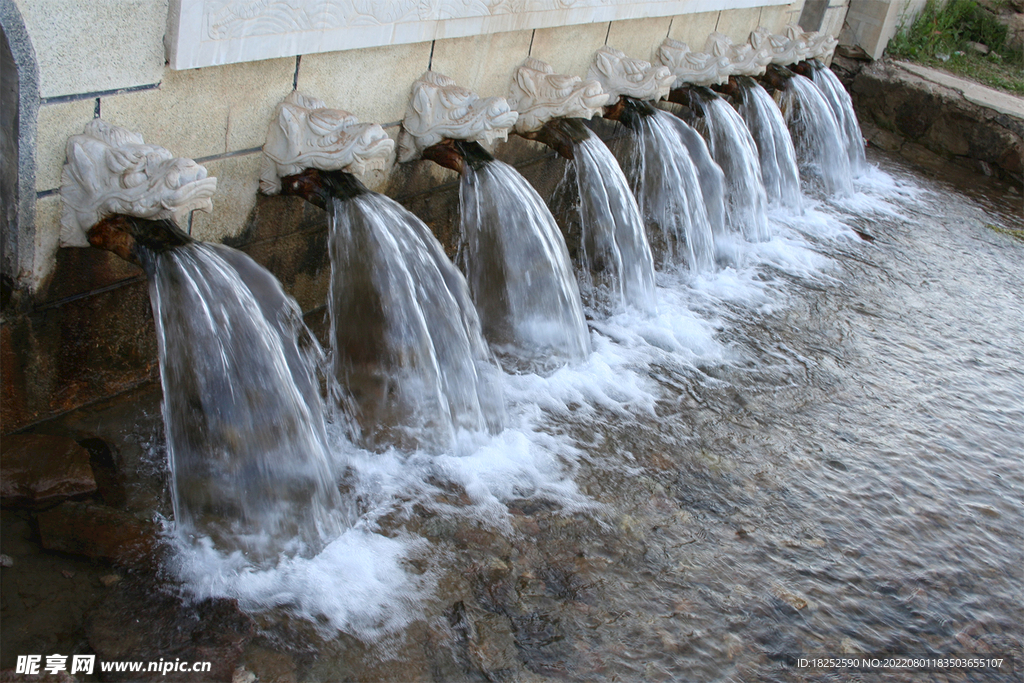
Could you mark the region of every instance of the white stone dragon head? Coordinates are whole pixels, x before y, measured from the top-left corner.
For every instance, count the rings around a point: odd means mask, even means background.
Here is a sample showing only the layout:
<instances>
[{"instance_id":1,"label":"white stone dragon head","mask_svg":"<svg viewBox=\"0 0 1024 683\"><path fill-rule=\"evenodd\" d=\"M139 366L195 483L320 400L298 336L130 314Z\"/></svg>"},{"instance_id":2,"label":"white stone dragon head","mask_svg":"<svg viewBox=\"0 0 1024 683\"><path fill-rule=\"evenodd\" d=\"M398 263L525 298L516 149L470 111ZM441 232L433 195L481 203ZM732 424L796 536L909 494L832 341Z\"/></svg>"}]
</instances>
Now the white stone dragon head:
<instances>
[{"instance_id":1,"label":"white stone dragon head","mask_svg":"<svg viewBox=\"0 0 1024 683\"><path fill-rule=\"evenodd\" d=\"M512 110L505 98L499 97L481 98L470 90L457 85L453 79L439 73L428 71L412 85L412 92L399 138L399 161L406 162L419 158L423 150L447 139L452 139L482 142L488 145L499 139L506 140L510 129L518 118L517 112Z\"/></svg>"},{"instance_id":2,"label":"white stone dragon head","mask_svg":"<svg viewBox=\"0 0 1024 683\"><path fill-rule=\"evenodd\" d=\"M588 72L588 79L598 80L613 99L623 96L644 100L659 100L667 96L677 77L664 65L653 66L644 60L627 57L623 52L608 46L604 46L597 51Z\"/></svg>"},{"instance_id":3,"label":"white stone dragon head","mask_svg":"<svg viewBox=\"0 0 1024 683\"><path fill-rule=\"evenodd\" d=\"M807 57L808 47L802 37L803 31L797 27L799 34L793 32L787 29L787 35L771 34L765 27L758 27L750 35L750 44L759 52L769 52L772 56L771 63L784 66L800 62Z\"/></svg>"},{"instance_id":4,"label":"white stone dragon head","mask_svg":"<svg viewBox=\"0 0 1024 683\"><path fill-rule=\"evenodd\" d=\"M666 38L657 51L659 61L670 70L675 79L675 84L711 85L725 83L730 73L729 55L706 52L695 52L684 42Z\"/></svg>"},{"instance_id":5,"label":"white stone dragon head","mask_svg":"<svg viewBox=\"0 0 1024 683\"><path fill-rule=\"evenodd\" d=\"M798 24L788 24L785 28L785 34L788 39L795 42L799 41L805 48L804 59L816 58L824 60L833 53L838 44L837 40L828 33L823 31L811 32L805 32Z\"/></svg>"},{"instance_id":6,"label":"white stone dragon head","mask_svg":"<svg viewBox=\"0 0 1024 683\"><path fill-rule=\"evenodd\" d=\"M759 51L748 43L736 44L725 34L715 31L709 35L705 44L705 51L710 54L727 59L729 63L728 74L740 76L756 76L764 74L767 66L771 62L772 54L769 50Z\"/></svg>"},{"instance_id":7,"label":"white stone dragon head","mask_svg":"<svg viewBox=\"0 0 1024 683\"><path fill-rule=\"evenodd\" d=\"M592 118L611 98L596 80L584 80L576 76L555 74L553 68L545 62L530 57L516 70L508 99L510 106L520 114L514 126L517 133L523 134L539 130L547 121L557 118Z\"/></svg>"},{"instance_id":8,"label":"white stone dragon head","mask_svg":"<svg viewBox=\"0 0 1024 683\"><path fill-rule=\"evenodd\" d=\"M281 178L297 174L311 168L326 171L343 171L358 174L371 170L384 170L393 154L394 143L380 126L374 123L360 123L356 117L346 111L328 108L323 101L293 91L278 105L275 118L268 127L267 140L263 148L264 155L260 181L260 191L266 194L278 194L281 190Z\"/></svg>"},{"instance_id":9,"label":"white stone dragon head","mask_svg":"<svg viewBox=\"0 0 1024 683\"><path fill-rule=\"evenodd\" d=\"M61 193L63 205L60 242L61 246L89 246L87 231L104 218L119 214L154 220L169 219L179 222L192 210L212 211L212 197L216 190L217 179L207 176L207 169L190 159L174 157L167 149L143 142L143 136L95 118L86 125L83 134L72 136L68 141L66 151L67 161L63 169Z\"/></svg>"}]
</instances>

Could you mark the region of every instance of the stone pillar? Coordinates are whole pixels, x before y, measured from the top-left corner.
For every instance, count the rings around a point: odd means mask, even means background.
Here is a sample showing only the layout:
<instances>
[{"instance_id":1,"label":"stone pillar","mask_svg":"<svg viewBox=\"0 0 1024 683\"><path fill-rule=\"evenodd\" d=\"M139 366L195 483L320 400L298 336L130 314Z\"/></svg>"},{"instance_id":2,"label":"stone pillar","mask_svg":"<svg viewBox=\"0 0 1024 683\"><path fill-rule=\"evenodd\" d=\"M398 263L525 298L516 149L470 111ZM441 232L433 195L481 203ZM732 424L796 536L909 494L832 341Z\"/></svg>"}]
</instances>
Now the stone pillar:
<instances>
[{"instance_id":1,"label":"stone pillar","mask_svg":"<svg viewBox=\"0 0 1024 683\"><path fill-rule=\"evenodd\" d=\"M841 44L850 44L860 46L874 60L882 56L889 41L898 31L903 24L913 20L924 6L926 0L851 0L844 28L839 37Z\"/></svg>"}]
</instances>

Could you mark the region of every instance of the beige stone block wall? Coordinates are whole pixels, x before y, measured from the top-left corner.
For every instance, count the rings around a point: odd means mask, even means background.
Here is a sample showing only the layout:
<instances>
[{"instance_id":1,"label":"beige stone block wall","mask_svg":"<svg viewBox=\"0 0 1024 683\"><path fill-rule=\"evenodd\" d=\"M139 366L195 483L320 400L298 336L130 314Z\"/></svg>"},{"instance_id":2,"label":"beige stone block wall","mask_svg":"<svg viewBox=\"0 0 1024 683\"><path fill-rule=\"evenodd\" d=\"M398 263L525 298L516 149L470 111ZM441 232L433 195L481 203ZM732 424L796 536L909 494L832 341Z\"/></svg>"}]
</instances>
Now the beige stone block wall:
<instances>
[{"instance_id":1,"label":"beige stone block wall","mask_svg":"<svg viewBox=\"0 0 1024 683\"><path fill-rule=\"evenodd\" d=\"M62 207L59 195L55 194L36 199L34 270L36 281L43 281L52 273L55 266L55 256L58 249L60 230L60 219Z\"/></svg>"},{"instance_id":2,"label":"beige stone block wall","mask_svg":"<svg viewBox=\"0 0 1024 683\"><path fill-rule=\"evenodd\" d=\"M716 30L721 12L715 11L676 16L672 21L668 37L684 42L693 50L702 51L709 34Z\"/></svg>"},{"instance_id":3,"label":"beige stone block wall","mask_svg":"<svg viewBox=\"0 0 1024 683\"><path fill-rule=\"evenodd\" d=\"M81 134L86 124L94 118L95 108L95 99L41 105L38 112L38 124L36 142L36 192L58 189L61 184L61 174L66 155L66 146L69 138L74 135Z\"/></svg>"},{"instance_id":4,"label":"beige stone block wall","mask_svg":"<svg viewBox=\"0 0 1024 683\"><path fill-rule=\"evenodd\" d=\"M674 22L672 17L657 18L612 22L608 37L607 44L622 51L628 56L645 60L651 62L655 61L655 54L657 49L668 35L670 26Z\"/></svg>"},{"instance_id":5,"label":"beige stone block wall","mask_svg":"<svg viewBox=\"0 0 1024 683\"><path fill-rule=\"evenodd\" d=\"M298 90L323 100L330 106L349 111L362 121L385 124L401 121L404 116L412 82L427 70L430 59L431 42L418 43L302 56L298 71Z\"/></svg>"},{"instance_id":6,"label":"beige stone block wall","mask_svg":"<svg viewBox=\"0 0 1024 683\"><path fill-rule=\"evenodd\" d=\"M40 96L45 98L103 91L158 83L163 76L164 60L163 37L166 29L168 0L91 0L87 2L70 2L66 0L15 0L29 31L39 64L40 76Z\"/></svg>"},{"instance_id":7,"label":"beige stone block wall","mask_svg":"<svg viewBox=\"0 0 1024 683\"><path fill-rule=\"evenodd\" d=\"M838 36L842 30L849 8L848 2L836 2L833 0L826 11L820 30L828 33L833 36Z\"/></svg>"},{"instance_id":8,"label":"beige stone block wall","mask_svg":"<svg viewBox=\"0 0 1024 683\"><path fill-rule=\"evenodd\" d=\"M595 52L604 45L609 31L609 22L555 28L539 29L534 33L531 55L550 64L557 73L585 77Z\"/></svg>"},{"instance_id":9,"label":"beige stone block wall","mask_svg":"<svg viewBox=\"0 0 1024 683\"><path fill-rule=\"evenodd\" d=\"M405 45L304 56L299 60L286 58L183 71L162 68L139 71L160 86L147 90L109 94L99 97L102 118L143 135L146 141L202 162L219 181L212 214L195 213L191 229L197 238L218 242L241 234L256 201L262 144L277 103L297 84L298 88L364 120L385 124L389 136L397 138L413 80L425 71L429 64L482 96L507 95L513 72L530 54L551 64L557 72L584 76L597 49L607 43L635 57L650 60L667 35L684 41L701 50L708 34L717 29L742 43L759 24L776 31L799 15L803 0L779 7L707 12L669 17L510 32ZM67 138L79 133L95 112L96 100L91 98L42 105L39 112L37 190L43 192L59 188ZM394 195L415 195L455 181L455 174L430 164L372 173L362 180L370 187ZM40 259L51 265L59 232L59 196L41 196L37 229ZM38 13L54 0L18 0ZM828 20L838 23L847 8L843 5L829 11ZM143 11L130 1L122 9L126 13ZM87 80L82 87L98 87Z\"/></svg>"},{"instance_id":10,"label":"beige stone block wall","mask_svg":"<svg viewBox=\"0 0 1024 683\"><path fill-rule=\"evenodd\" d=\"M735 43L743 43L748 41L751 31L760 26L761 16L761 8L729 10L722 11L718 22L717 31L726 35Z\"/></svg>"},{"instance_id":11,"label":"beige stone block wall","mask_svg":"<svg viewBox=\"0 0 1024 683\"><path fill-rule=\"evenodd\" d=\"M205 241L221 242L228 238L240 235L245 227L249 215L256 202L262 158L262 153L258 152L209 161L203 163L210 175L218 178L217 190L213 198L213 210L210 214L198 210L192 213L191 235L197 239Z\"/></svg>"},{"instance_id":12,"label":"beige stone block wall","mask_svg":"<svg viewBox=\"0 0 1024 683\"><path fill-rule=\"evenodd\" d=\"M457 83L472 90L482 97L497 96L507 97L515 69L529 56L533 30L511 32L434 41L432 69L453 78ZM409 81L409 85L421 74L417 73ZM407 85L406 98L409 92Z\"/></svg>"},{"instance_id":13,"label":"beige stone block wall","mask_svg":"<svg viewBox=\"0 0 1024 683\"><path fill-rule=\"evenodd\" d=\"M147 142L160 145L172 151L175 155L197 159L262 146L266 136L266 130L277 103L292 90L296 60L287 58L183 71L166 70L159 89L114 95L101 99L101 116L109 122L141 133Z\"/></svg>"},{"instance_id":14,"label":"beige stone block wall","mask_svg":"<svg viewBox=\"0 0 1024 683\"><path fill-rule=\"evenodd\" d=\"M803 0L799 0L788 5L783 5L761 8L761 12L759 25L765 27L773 33L781 33L786 25L792 23L798 23L803 6Z\"/></svg>"}]
</instances>

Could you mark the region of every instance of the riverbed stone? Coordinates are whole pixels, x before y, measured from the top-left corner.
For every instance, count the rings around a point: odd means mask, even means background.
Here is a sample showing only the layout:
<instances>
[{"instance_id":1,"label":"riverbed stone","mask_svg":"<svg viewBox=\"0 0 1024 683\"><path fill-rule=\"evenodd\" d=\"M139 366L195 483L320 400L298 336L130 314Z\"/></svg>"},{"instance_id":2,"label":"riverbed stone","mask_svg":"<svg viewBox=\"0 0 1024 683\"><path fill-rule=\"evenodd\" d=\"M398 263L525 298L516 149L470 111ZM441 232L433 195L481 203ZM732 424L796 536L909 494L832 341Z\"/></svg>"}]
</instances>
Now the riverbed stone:
<instances>
[{"instance_id":1,"label":"riverbed stone","mask_svg":"<svg viewBox=\"0 0 1024 683\"><path fill-rule=\"evenodd\" d=\"M100 662L128 660L150 662L167 661L210 662L210 672L169 672L164 675L159 672L127 673L106 673L104 681L173 681L195 683L210 681L231 681L245 647L255 634L255 622L240 610L236 601L222 598L210 598L193 605L183 603L179 598L145 582L137 582L129 585L120 585L87 616L86 627L88 642Z\"/></svg>"},{"instance_id":2,"label":"riverbed stone","mask_svg":"<svg viewBox=\"0 0 1024 683\"><path fill-rule=\"evenodd\" d=\"M480 668L490 680L503 680L509 678L511 673L521 668L511 624L507 616L495 614L485 614L474 621L476 636L470 648Z\"/></svg>"},{"instance_id":3,"label":"riverbed stone","mask_svg":"<svg viewBox=\"0 0 1024 683\"><path fill-rule=\"evenodd\" d=\"M96 491L97 487L90 464L90 453L73 440L65 437L31 434L7 436L3 440L3 457L0 463L0 498L4 506L20 506L39 508L55 505L69 498L87 495Z\"/></svg>"},{"instance_id":4,"label":"riverbed stone","mask_svg":"<svg viewBox=\"0 0 1024 683\"><path fill-rule=\"evenodd\" d=\"M157 546L157 527L154 523L140 520L129 514L104 505L92 503L67 501L38 515L39 532L42 545L45 549L127 565L150 564L154 560L153 553Z\"/></svg>"}]
</instances>

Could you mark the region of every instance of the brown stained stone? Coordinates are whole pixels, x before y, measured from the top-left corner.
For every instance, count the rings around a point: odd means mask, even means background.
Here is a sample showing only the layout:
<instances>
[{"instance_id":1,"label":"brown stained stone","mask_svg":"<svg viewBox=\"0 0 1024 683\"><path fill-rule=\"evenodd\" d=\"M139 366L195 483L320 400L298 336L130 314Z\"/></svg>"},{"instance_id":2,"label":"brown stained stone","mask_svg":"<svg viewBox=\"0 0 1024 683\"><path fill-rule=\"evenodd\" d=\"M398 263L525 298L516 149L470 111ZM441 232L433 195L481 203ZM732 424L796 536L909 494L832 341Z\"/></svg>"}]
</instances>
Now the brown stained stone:
<instances>
[{"instance_id":1,"label":"brown stained stone","mask_svg":"<svg viewBox=\"0 0 1024 683\"><path fill-rule=\"evenodd\" d=\"M110 673L104 674L104 681L157 681L199 683L207 681L231 681L246 646L255 635L255 626L251 618L244 614L233 600L214 598L192 605L183 604L178 598L148 584L120 585L89 614L86 623L87 639L99 662L131 660L149 662L168 661L211 662L211 670L207 673L182 672Z\"/></svg>"},{"instance_id":2,"label":"brown stained stone","mask_svg":"<svg viewBox=\"0 0 1024 683\"><path fill-rule=\"evenodd\" d=\"M96 491L97 486L90 464L90 454L76 442L66 437L29 434L6 436L2 441L3 458L0 462L0 498L4 506L23 506L37 508L54 505L68 498L87 495Z\"/></svg>"},{"instance_id":3,"label":"brown stained stone","mask_svg":"<svg viewBox=\"0 0 1024 683\"><path fill-rule=\"evenodd\" d=\"M157 347L146 281L138 280L118 287L29 312L4 321L0 338L3 371L0 398L3 432L8 433L33 423L126 390L154 378L157 367Z\"/></svg>"},{"instance_id":4,"label":"brown stained stone","mask_svg":"<svg viewBox=\"0 0 1024 683\"><path fill-rule=\"evenodd\" d=\"M37 516L42 547L49 550L129 565L147 564L154 561L153 553L157 545L157 526L150 522L144 522L131 515L103 505L68 501Z\"/></svg>"},{"instance_id":5,"label":"brown stained stone","mask_svg":"<svg viewBox=\"0 0 1024 683\"><path fill-rule=\"evenodd\" d=\"M522 666L519 660L511 624L507 616L495 614L484 614L475 620L475 637L469 644L469 650L480 670L491 680L511 679Z\"/></svg>"}]
</instances>

